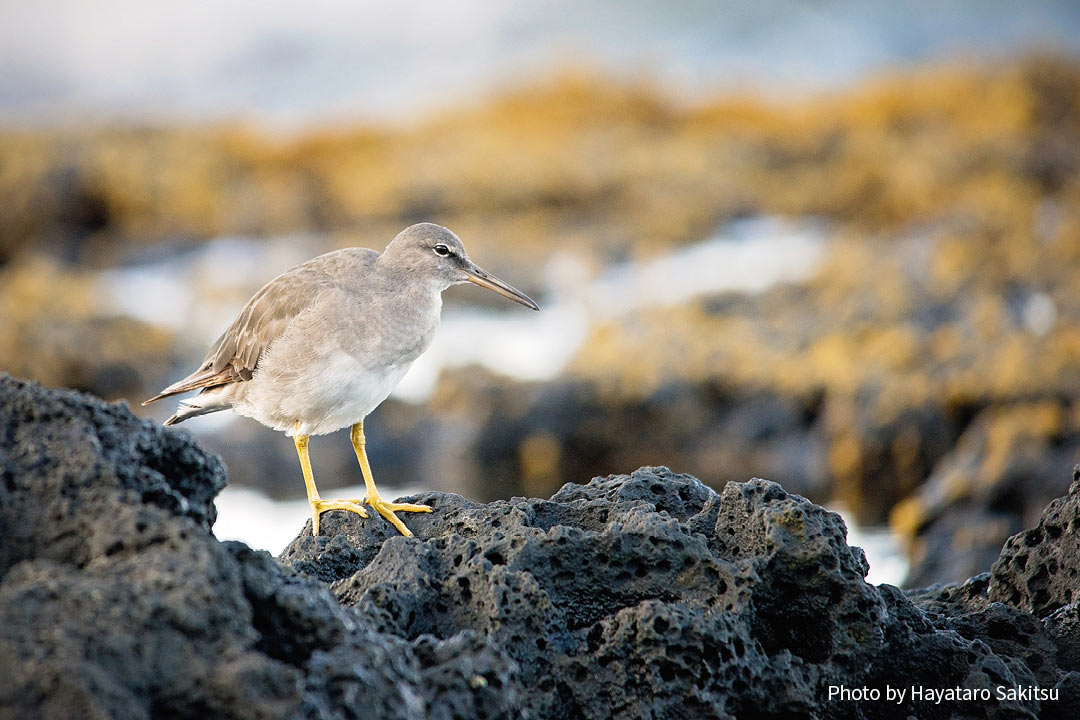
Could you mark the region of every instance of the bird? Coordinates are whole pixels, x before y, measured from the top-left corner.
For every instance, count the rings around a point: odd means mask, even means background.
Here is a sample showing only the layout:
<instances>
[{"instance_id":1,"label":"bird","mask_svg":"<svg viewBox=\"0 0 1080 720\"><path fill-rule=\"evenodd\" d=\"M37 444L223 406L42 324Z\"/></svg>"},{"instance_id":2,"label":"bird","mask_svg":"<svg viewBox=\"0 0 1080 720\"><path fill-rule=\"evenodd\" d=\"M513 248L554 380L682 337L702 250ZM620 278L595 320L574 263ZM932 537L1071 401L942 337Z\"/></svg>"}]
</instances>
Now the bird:
<instances>
[{"instance_id":1,"label":"bird","mask_svg":"<svg viewBox=\"0 0 1080 720\"><path fill-rule=\"evenodd\" d=\"M350 247L322 254L277 276L257 291L210 349L198 369L141 404L197 390L198 394L180 401L176 412L163 423L168 427L202 415L229 410L291 436L300 462L312 518L312 535L319 536L321 514L329 510L345 510L367 518L363 504L370 506L405 536L413 535L396 512L431 512L426 505L385 502L378 493L366 454L364 419L383 402L433 340L441 318L442 292L452 285L469 282L502 295L535 311L540 309L527 295L474 264L459 237L447 228L430 222L410 225L393 238L382 253L366 248ZM366 497L359 499L322 499L315 484L308 452L309 437L330 433L349 426L350 439L364 478Z\"/></svg>"}]
</instances>

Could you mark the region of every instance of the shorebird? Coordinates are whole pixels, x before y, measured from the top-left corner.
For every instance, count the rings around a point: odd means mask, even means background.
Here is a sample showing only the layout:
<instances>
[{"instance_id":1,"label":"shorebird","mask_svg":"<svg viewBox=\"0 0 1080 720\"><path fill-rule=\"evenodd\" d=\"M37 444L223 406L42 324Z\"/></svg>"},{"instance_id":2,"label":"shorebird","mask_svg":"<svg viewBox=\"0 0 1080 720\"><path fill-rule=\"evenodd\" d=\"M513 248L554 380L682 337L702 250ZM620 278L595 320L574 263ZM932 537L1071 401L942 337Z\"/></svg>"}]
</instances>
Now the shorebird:
<instances>
[{"instance_id":1,"label":"shorebird","mask_svg":"<svg viewBox=\"0 0 1080 720\"><path fill-rule=\"evenodd\" d=\"M385 400L413 363L430 345L440 321L443 291L452 285L470 281L535 310L540 309L528 296L472 263L460 239L445 227L423 222L404 229L381 253L367 248L348 248L323 254L283 273L259 289L213 346L197 370L143 403L195 390L200 393L179 403L178 411L163 423L171 426L194 417L228 409L292 436L299 459L311 510L313 535L319 535L320 515L329 510L346 510L367 518L366 503L407 536L413 535L395 512L431 512L430 506L385 502L378 493L365 451L364 418ZM331 433L346 426L365 481L366 498L322 500L315 484L308 454L309 436Z\"/></svg>"}]
</instances>

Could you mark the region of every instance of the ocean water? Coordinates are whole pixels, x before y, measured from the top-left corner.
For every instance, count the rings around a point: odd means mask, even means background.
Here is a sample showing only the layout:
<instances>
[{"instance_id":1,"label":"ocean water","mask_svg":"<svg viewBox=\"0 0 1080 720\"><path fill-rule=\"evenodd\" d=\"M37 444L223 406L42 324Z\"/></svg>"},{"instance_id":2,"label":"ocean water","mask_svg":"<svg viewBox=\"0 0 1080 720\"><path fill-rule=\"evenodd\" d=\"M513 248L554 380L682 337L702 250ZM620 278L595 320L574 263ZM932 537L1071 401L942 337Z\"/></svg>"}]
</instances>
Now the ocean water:
<instances>
[{"instance_id":1,"label":"ocean water","mask_svg":"<svg viewBox=\"0 0 1080 720\"><path fill-rule=\"evenodd\" d=\"M983 59L1039 47L1080 54L1080 4L1072 0L815 0L674 0L667 2L640 0L472 0L387 3L376 0L291 0L190 2L179 0L51 0L0 3L0 123L69 123L100 119L183 121L239 117L286 128L349 118L397 122L443 106L454 106L563 67L588 68L616 77L649 80L678 98L693 100L721 89L744 88L780 95L837 87L897 67L955 57Z\"/></svg>"}]
</instances>

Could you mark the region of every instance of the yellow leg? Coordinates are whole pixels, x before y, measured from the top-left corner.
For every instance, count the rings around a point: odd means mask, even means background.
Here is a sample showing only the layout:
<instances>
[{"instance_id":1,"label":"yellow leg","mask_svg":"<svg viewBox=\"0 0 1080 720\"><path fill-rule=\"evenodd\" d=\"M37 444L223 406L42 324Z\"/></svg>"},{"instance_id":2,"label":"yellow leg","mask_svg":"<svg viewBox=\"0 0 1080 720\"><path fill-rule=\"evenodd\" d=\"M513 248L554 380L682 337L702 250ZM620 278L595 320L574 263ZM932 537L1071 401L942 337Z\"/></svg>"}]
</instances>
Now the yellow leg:
<instances>
[{"instance_id":1,"label":"yellow leg","mask_svg":"<svg viewBox=\"0 0 1080 720\"><path fill-rule=\"evenodd\" d=\"M308 453L309 436L296 434L294 440L304 477L312 518L312 534L316 537L319 533L321 513L332 509L345 510L354 512L365 518L368 517L366 511L357 503L346 500L321 500L314 479ZM295 427L299 429L299 422Z\"/></svg>"},{"instance_id":2,"label":"yellow leg","mask_svg":"<svg viewBox=\"0 0 1080 720\"><path fill-rule=\"evenodd\" d=\"M366 454L366 442L363 429L363 420L351 426L350 437L365 481L366 497L363 501L368 504L398 529L401 534L408 537L412 536L411 532L394 513L399 511L416 512L431 512L433 508L423 505L400 503L389 503L382 500L376 488Z\"/></svg>"}]
</instances>

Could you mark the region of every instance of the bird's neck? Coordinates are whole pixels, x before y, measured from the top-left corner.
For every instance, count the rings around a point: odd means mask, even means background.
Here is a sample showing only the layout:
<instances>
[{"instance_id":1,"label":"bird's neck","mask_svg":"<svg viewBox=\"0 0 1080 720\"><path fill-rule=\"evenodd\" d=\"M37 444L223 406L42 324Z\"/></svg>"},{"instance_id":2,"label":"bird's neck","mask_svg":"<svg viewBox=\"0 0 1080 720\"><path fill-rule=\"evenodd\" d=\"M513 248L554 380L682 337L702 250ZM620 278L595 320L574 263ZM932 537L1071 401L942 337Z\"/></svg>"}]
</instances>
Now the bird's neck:
<instances>
[{"instance_id":1,"label":"bird's neck","mask_svg":"<svg viewBox=\"0 0 1080 720\"><path fill-rule=\"evenodd\" d=\"M440 313L442 305L442 292L445 288L442 283L433 278L426 278L408 269L393 268L390 272L385 273L382 277L387 287L387 292L398 300L399 304L405 307L412 308L419 313Z\"/></svg>"}]
</instances>

